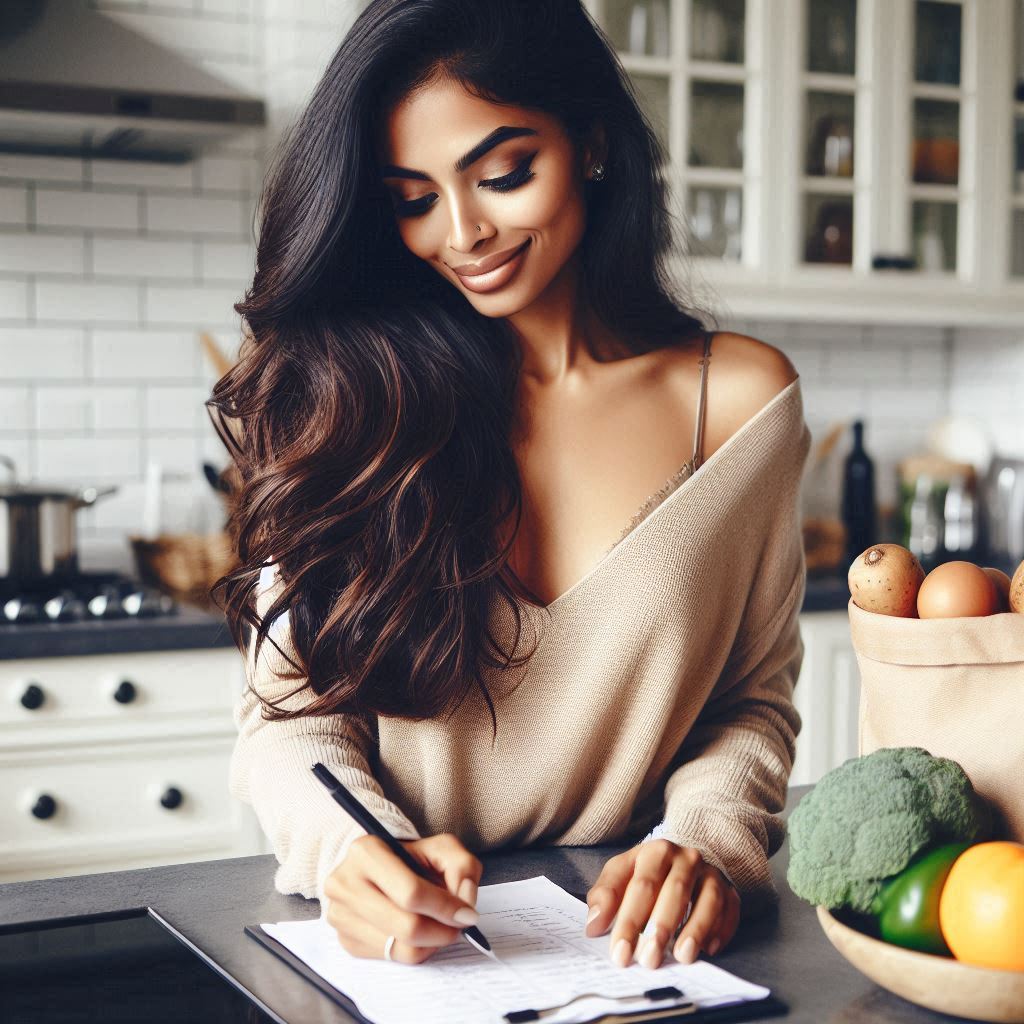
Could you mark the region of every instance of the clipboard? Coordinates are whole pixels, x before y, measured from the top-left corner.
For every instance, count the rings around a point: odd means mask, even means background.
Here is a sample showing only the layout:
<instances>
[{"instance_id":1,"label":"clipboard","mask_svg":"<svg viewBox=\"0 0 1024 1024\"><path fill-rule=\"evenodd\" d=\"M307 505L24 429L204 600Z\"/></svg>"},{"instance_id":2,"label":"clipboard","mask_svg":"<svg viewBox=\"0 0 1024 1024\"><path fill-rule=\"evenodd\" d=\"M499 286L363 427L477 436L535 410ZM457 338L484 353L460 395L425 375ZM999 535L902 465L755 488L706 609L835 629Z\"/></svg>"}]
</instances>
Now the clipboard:
<instances>
[{"instance_id":1,"label":"clipboard","mask_svg":"<svg viewBox=\"0 0 1024 1024\"><path fill-rule=\"evenodd\" d=\"M646 1021L659 1021L663 1024L696 1024L700 1022L710 1024L722 1024L787 1014L788 1006L773 995L761 999L702 1009L684 1010L674 1007L621 1013L613 1011L591 1018L578 1024L641 1024ZM378 1024L361 1014L353 1000L329 983L283 945L256 924L245 926L243 932L283 961L362 1024Z\"/></svg>"}]
</instances>

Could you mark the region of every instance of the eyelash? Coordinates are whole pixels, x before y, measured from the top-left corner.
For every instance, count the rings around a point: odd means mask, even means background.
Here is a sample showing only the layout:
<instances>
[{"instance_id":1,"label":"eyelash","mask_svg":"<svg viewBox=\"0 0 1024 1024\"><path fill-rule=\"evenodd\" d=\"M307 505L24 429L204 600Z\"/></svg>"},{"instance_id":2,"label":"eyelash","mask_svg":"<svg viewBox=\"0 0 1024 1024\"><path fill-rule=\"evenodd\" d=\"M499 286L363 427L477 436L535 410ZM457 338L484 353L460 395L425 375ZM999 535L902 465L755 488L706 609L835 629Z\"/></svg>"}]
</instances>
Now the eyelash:
<instances>
[{"instance_id":1,"label":"eyelash","mask_svg":"<svg viewBox=\"0 0 1024 1024\"><path fill-rule=\"evenodd\" d=\"M498 178L481 181L478 187L486 187L498 192L507 192L517 189L535 177L535 172L530 171L529 167L537 153L533 153L528 157L514 170L508 174ZM395 212L400 217L412 217L427 212L432 205L431 194L412 201L395 201Z\"/></svg>"}]
</instances>

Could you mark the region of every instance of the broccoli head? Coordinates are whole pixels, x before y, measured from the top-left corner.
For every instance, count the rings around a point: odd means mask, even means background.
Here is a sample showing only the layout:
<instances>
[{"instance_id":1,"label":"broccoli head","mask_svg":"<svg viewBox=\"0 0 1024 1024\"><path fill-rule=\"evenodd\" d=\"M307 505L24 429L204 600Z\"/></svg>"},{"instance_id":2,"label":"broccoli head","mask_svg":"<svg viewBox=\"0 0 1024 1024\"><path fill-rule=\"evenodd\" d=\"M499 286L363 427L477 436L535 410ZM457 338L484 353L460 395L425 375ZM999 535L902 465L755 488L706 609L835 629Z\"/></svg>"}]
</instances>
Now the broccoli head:
<instances>
[{"instance_id":1,"label":"broccoli head","mask_svg":"<svg viewBox=\"0 0 1024 1024\"><path fill-rule=\"evenodd\" d=\"M832 909L846 907L868 913L885 880L901 872L920 851L939 843L981 841L990 833L991 819L988 807L976 793L967 775L954 760L933 756L920 747L882 748L868 755L853 758L826 774L792 812L789 821L790 860L787 879L796 896Z\"/></svg>"}]
</instances>

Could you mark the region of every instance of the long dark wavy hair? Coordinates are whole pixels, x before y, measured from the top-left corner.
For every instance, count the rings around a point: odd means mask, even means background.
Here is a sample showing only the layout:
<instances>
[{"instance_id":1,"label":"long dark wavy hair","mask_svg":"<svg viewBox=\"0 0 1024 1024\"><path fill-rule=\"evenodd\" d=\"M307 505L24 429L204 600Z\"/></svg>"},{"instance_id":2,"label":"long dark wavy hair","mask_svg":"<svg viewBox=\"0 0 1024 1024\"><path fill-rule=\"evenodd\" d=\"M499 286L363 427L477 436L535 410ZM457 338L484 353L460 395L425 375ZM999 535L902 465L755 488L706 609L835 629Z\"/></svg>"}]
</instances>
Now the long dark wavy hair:
<instances>
[{"instance_id":1,"label":"long dark wavy hair","mask_svg":"<svg viewBox=\"0 0 1024 1024\"><path fill-rule=\"evenodd\" d=\"M454 287L404 246L376 161L375 134L391 102L426 83L445 79L490 102L532 108L560 119L578 154L598 123L607 137L606 178L586 185L586 225L581 247L581 298L634 353L689 343L704 325L674 296L666 262L679 237L660 172L667 157L607 39L578 0L371 0L345 36L305 108L277 149L258 204L257 269L238 311L244 332L238 363L218 381L207 405L219 434L234 459L235 490L228 524L239 562L211 591L243 653L255 628L257 657L273 620L288 611L295 659L284 653L308 699L299 711L263 700L268 719L357 711L420 720L454 712L475 685L498 723L481 669L526 663L513 657L522 631L519 602L543 604L507 566L513 540L501 545L499 527L522 518L521 485L510 437L521 352L508 322L480 314ZM276 562L283 587L261 618L254 595L262 566ZM517 640L505 651L489 627L488 614L495 600L511 608Z\"/></svg>"}]
</instances>

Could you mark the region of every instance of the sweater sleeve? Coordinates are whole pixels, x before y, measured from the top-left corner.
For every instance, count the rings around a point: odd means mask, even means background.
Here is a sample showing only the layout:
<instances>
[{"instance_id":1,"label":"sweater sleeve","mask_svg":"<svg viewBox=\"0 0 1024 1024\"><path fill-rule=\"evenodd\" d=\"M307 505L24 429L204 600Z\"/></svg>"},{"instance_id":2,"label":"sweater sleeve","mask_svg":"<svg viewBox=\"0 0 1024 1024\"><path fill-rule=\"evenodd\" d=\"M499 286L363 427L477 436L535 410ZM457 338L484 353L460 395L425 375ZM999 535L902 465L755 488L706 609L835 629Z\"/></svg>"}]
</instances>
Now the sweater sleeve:
<instances>
[{"instance_id":1,"label":"sweater sleeve","mask_svg":"<svg viewBox=\"0 0 1024 1024\"><path fill-rule=\"evenodd\" d=\"M309 769L317 760L329 768L370 811L399 839L421 838L416 828L397 805L387 799L371 771L370 756L376 742L371 717L347 714L302 717L283 721L265 721L258 695L290 710L304 706L311 699L308 689L281 701L304 680L282 678L291 668L281 654L270 642L270 637L294 659L287 613L275 620L256 663L252 636L246 659L247 687L236 703L234 715L238 733L230 764L230 791L237 798L251 804L280 864L274 879L277 891L323 900L323 886L331 871L343 860L352 841L365 832L337 805ZM279 575L265 571L257 597L257 612L262 618L282 586Z\"/></svg>"},{"instance_id":2,"label":"sweater sleeve","mask_svg":"<svg viewBox=\"0 0 1024 1024\"><path fill-rule=\"evenodd\" d=\"M799 516L799 479L802 460L787 480L777 480L776 501L767 511L764 541L754 567L751 589L734 646L711 695L677 753L665 786L665 819L652 834L700 850L707 861L722 870L741 894L744 915L757 914L778 899L767 861L779 848L785 836L785 824L779 815L784 806L801 721L792 699L804 652L798 621L805 589L805 564Z\"/></svg>"}]
</instances>

